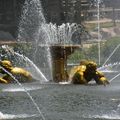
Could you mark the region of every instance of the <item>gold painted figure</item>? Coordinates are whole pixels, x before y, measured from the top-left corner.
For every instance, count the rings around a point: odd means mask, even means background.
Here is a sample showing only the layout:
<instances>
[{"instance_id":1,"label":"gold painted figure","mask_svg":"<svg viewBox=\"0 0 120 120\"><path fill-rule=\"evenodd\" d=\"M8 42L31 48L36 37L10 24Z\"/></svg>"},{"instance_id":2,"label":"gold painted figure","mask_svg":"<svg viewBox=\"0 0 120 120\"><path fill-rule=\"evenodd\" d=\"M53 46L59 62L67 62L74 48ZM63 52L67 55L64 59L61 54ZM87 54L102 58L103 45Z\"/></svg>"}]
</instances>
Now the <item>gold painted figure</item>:
<instances>
[{"instance_id":1,"label":"gold painted figure","mask_svg":"<svg viewBox=\"0 0 120 120\"><path fill-rule=\"evenodd\" d=\"M97 64L95 62L88 60L84 60L80 62L80 65L75 67L71 69L70 75L70 79L73 84L88 84L88 82L89 82L93 79L94 79L96 83L100 85L104 85L109 84L109 82L102 72L98 71L97 68Z\"/></svg>"},{"instance_id":2,"label":"gold painted figure","mask_svg":"<svg viewBox=\"0 0 120 120\"><path fill-rule=\"evenodd\" d=\"M0 69L0 73L4 75L1 77L0 78L0 83L7 83L5 84L14 82L14 78L10 75L12 75L20 82L24 82L33 80L32 79L32 77L30 73L24 69L22 68L16 67L15 68L9 60L2 60L4 61L0 61L1 68Z\"/></svg>"}]
</instances>

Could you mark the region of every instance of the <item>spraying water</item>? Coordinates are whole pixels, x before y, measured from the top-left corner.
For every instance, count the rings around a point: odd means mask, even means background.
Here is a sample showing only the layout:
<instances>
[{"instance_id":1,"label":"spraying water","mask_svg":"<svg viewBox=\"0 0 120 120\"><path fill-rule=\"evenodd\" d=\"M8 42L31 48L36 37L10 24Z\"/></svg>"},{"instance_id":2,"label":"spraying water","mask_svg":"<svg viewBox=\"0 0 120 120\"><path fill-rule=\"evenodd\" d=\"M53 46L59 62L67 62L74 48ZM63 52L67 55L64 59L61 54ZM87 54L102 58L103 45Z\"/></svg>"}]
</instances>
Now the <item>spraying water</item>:
<instances>
[{"instance_id":1,"label":"spraying water","mask_svg":"<svg viewBox=\"0 0 120 120\"><path fill-rule=\"evenodd\" d=\"M42 9L41 5L40 0L25 0L25 2L23 6L22 12L21 19L19 23L18 41L25 41L29 42L34 40L37 43L39 36L40 28L41 24L44 24L45 23L45 19L43 13L42 14Z\"/></svg>"},{"instance_id":2,"label":"spraying water","mask_svg":"<svg viewBox=\"0 0 120 120\"><path fill-rule=\"evenodd\" d=\"M26 70L28 70L32 73L33 77L34 78L38 80L42 80L41 77L45 80L43 81L49 81L47 79L40 70L28 57L21 55L18 53L14 52L15 54L16 55L24 59L27 63L27 64L31 66L29 70L29 68ZM32 66L32 70L31 68ZM36 72L37 70L37 74ZM29 67L29 66L28 65L28 67ZM33 69L34 69L34 70L33 71ZM35 70L36 70L36 71L35 72Z\"/></svg>"},{"instance_id":3,"label":"spraying water","mask_svg":"<svg viewBox=\"0 0 120 120\"><path fill-rule=\"evenodd\" d=\"M47 41L48 45L55 44L59 45L63 45L68 44L66 45L80 44L80 41L79 36L85 35L85 36L89 37L88 33L86 32L84 27L82 25L74 23L65 23L67 24L63 23L63 24L59 26L55 24L50 23L48 24L42 24L42 26L41 26L44 32L45 32L44 36Z\"/></svg>"},{"instance_id":4,"label":"spraying water","mask_svg":"<svg viewBox=\"0 0 120 120\"><path fill-rule=\"evenodd\" d=\"M99 23L100 19L100 0L98 0L97 3L97 13L98 25L98 56L99 66L100 64L101 60L100 62L101 59L100 56L101 58L100 53L101 55L100 50L100 43L101 39L100 30L100 21Z\"/></svg>"},{"instance_id":5,"label":"spraying water","mask_svg":"<svg viewBox=\"0 0 120 120\"><path fill-rule=\"evenodd\" d=\"M118 77L119 75L120 77L120 73L118 73L118 74L113 77L113 78L108 81L113 82L111 81L116 80L114 79Z\"/></svg>"},{"instance_id":6,"label":"spraying water","mask_svg":"<svg viewBox=\"0 0 120 120\"><path fill-rule=\"evenodd\" d=\"M18 37L18 42L23 42L23 41L28 43L28 42L32 43L33 52L31 53L33 58L31 61L35 64L41 69L43 68L43 65L44 65L45 68L46 66L49 72L45 71L46 75L44 76L48 76L48 79L52 79L52 66L51 61L52 61L50 52L50 48L46 46L48 45L48 43L47 39L45 39L44 35L45 33L42 28L42 25L46 24L45 17L44 19L43 11L42 9L40 0L25 0L25 2L23 8L23 12L21 16L21 19L19 24ZM46 47L42 48L40 47L41 46L38 46L42 44ZM42 62L43 64L41 64ZM41 55L38 55L39 54Z\"/></svg>"},{"instance_id":7,"label":"spraying water","mask_svg":"<svg viewBox=\"0 0 120 120\"><path fill-rule=\"evenodd\" d=\"M31 100L39 113L43 120L45 120L45 118L40 109L36 102L35 102L33 98L27 90L15 77L9 72L4 68L1 66L0 66L5 72L13 78L20 87L24 89L24 90Z\"/></svg>"},{"instance_id":8,"label":"spraying water","mask_svg":"<svg viewBox=\"0 0 120 120\"><path fill-rule=\"evenodd\" d=\"M103 72L119 72L119 68L118 67L120 66L120 62L118 62L114 63L112 65L112 63L104 65L104 66L98 68L98 70L102 71Z\"/></svg>"},{"instance_id":9,"label":"spraying water","mask_svg":"<svg viewBox=\"0 0 120 120\"><path fill-rule=\"evenodd\" d=\"M110 55L104 63L103 66L104 66L113 55L120 46L120 44L118 44Z\"/></svg>"},{"instance_id":10,"label":"spraying water","mask_svg":"<svg viewBox=\"0 0 120 120\"><path fill-rule=\"evenodd\" d=\"M117 63L105 65L110 59L114 54L116 51L120 46L120 44L118 44L113 51L109 56L102 66L103 67L101 67L98 69L105 71L103 70L108 71L109 68L115 72L116 70L113 69L114 66L117 66L115 68L117 69L117 73L119 69L118 70L118 66L120 66L120 62L115 62ZM119 73L116 75L114 77L109 80L109 82L111 82L117 78L119 75L120 77L120 73Z\"/></svg>"},{"instance_id":11,"label":"spraying water","mask_svg":"<svg viewBox=\"0 0 120 120\"><path fill-rule=\"evenodd\" d=\"M3 45L2 48L6 51L7 51L8 54L12 54L16 59L15 55L19 57L20 59L21 57L22 62L24 60L26 64L26 68L27 67L26 69L33 75L31 76L37 80L43 81L41 80L45 81L49 81L47 79L37 66L27 57L16 52L11 48L9 46L5 45Z\"/></svg>"},{"instance_id":12,"label":"spraying water","mask_svg":"<svg viewBox=\"0 0 120 120\"><path fill-rule=\"evenodd\" d=\"M105 65L101 67L98 68L98 70L103 72L106 73L104 72L111 73L118 73L116 75L109 80L109 82L111 82L116 79L116 78L120 76L120 72L119 74L120 70L120 67L119 69L120 63L120 62L116 62L116 63Z\"/></svg>"}]
</instances>

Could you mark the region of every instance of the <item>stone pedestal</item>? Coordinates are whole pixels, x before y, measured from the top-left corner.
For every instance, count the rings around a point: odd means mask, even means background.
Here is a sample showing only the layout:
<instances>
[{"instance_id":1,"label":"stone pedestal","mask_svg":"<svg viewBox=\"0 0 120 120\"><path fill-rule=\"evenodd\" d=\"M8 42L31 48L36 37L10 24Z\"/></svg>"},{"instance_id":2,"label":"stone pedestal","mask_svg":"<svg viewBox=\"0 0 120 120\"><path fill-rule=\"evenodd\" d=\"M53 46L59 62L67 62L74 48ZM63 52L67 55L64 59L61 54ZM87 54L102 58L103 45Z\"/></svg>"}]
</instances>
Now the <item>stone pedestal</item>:
<instances>
[{"instance_id":1,"label":"stone pedestal","mask_svg":"<svg viewBox=\"0 0 120 120\"><path fill-rule=\"evenodd\" d=\"M61 45L51 45L50 47L52 58L53 72L53 80L54 82L58 82L67 81L69 76L68 77L67 68L67 59L69 55L73 53L75 49L80 47L81 46L73 45L63 45L65 46Z\"/></svg>"}]
</instances>

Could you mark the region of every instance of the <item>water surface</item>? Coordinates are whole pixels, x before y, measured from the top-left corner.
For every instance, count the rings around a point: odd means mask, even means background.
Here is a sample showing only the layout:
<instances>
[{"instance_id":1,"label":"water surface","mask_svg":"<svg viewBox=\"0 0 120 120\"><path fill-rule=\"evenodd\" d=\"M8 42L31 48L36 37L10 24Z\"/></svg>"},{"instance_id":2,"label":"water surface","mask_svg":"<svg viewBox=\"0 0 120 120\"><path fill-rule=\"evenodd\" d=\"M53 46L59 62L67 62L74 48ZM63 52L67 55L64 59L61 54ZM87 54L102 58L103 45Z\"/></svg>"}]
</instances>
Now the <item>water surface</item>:
<instances>
[{"instance_id":1,"label":"water surface","mask_svg":"<svg viewBox=\"0 0 120 120\"><path fill-rule=\"evenodd\" d=\"M120 118L120 108L119 110L120 104L120 80L118 79L107 86L97 85L96 84L84 85L59 84L51 83L41 84L36 82L34 83L27 83L23 84L24 86L29 92L39 107L46 120L110 120L108 119L115 120L119 120ZM1 102L0 109L0 115L1 119L8 120L6 119L15 120L42 120L42 119L34 105L30 99L24 91L24 89L15 84L11 84L9 85L0 85L1 90L0 95L0 104Z\"/></svg>"}]
</instances>

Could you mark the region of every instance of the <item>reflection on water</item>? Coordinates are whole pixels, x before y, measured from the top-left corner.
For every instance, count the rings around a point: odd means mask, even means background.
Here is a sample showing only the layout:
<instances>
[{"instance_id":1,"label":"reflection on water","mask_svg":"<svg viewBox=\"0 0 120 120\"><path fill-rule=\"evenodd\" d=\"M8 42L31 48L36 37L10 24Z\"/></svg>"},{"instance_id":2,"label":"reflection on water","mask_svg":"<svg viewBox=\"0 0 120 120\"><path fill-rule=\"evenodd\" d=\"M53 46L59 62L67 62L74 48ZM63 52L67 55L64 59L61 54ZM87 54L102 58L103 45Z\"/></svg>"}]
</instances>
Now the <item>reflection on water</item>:
<instances>
[{"instance_id":1,"label":"reflection on water","mask_svg":"<svg viewBox=\"0 0 120 120\"><path fill-rule=\"evenodd\" d=\"M101 115L89 116L88 118L93 119L97 120L95 119L100 120L119 120L120 119L120 115L116 114L118 115L114 114L116 115L110 115L112 114L108 115L104 115L100 116Z\"/></svg>"},{"instance_id":2,"label":"reflection on water","mask_svg":"<svg viewBox=\"0 0 120 120\"><path fill-rule=\"evenodd\" d=\"M17 86L15 87L8 87L4 89L2 89L2 92L25 92L25 89L20 87L21 86ZM31 91L35 90L42 89L42 86L28 86L26 87L25 87L27 91Z\"/></svg>"},{"instance_id":3,"label":"reflection on water","mask_svg":"<svg viewBox=\"0 0 120 120\"><path fill-rule=\"evenodd\" d=\"M120 85L119 79L118 79L114 81L114 82L107 86L100 86L95 84L85 85L60 84L54 84L48 83L44 84L32 83L23 85L27 88L29 88L32 86L36 89L29 91L32 96L44 115L46 120L105 120L112 119L110 120L120 119L120 109L118 109L120 102L120 95L119 93L120 89L119 85ZM42 119L35 107L29 98L23 91L15 92L9 92L10 88L13 89L18 85L10 85L12 86L5 85L1 85L0 101L1 103L0 111L1 113L0 115L2 119L23 120L42 120ZM40 89L38 89L38 85ZM3 90L8 90L8 93L7 91Z\"/></svg>"},{"instance_id":4,"label":"reflection on water","mask_svg":"<svg viewBox=\"0 0 120 120\"><path fill-rule=\"evenodd\" d=\"M38 117L38 115L36 114L31 115L29 114L21 114L17 115L7 114L0 113L0 119L4 120L11 119L18 119L31 118Z\"/></svg>"}]
</instances>

